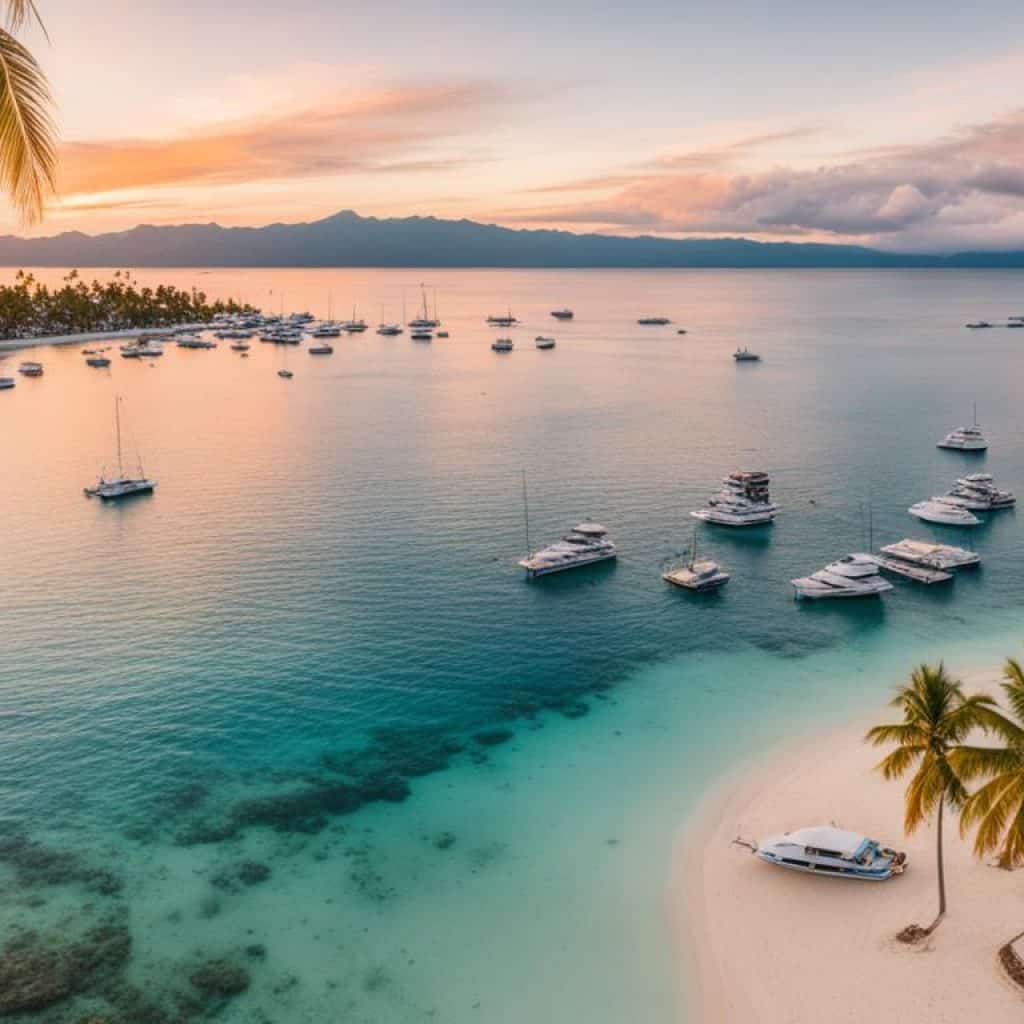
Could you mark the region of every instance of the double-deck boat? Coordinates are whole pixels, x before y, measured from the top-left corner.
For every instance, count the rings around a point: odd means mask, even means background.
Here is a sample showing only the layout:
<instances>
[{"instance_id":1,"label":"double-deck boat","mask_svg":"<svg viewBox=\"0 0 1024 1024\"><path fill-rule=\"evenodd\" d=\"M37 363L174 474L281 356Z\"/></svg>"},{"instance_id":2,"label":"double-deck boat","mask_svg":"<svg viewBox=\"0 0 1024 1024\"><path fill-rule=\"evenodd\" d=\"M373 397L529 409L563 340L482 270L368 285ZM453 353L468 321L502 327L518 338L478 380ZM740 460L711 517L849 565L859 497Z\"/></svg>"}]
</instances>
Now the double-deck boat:
<instances>
[{"instance_id":1,"label":"double-deck boat","mask_svg":"<svg viewBox=\"0 0 1024 1024\"><path fill-rule=\"evenodd\" d=\"M709 500L707 507L691 512L692 517L714 524L732 526L749 526L772 522L778 511L778 506L771 501L769 491L769 477L765 472L735 472L723 479L721 491Z\"/></svg>"},{"instance_id":2,"label":"double-deck boat","mask_svg":"<svg viewBox=\"0 0 1024 1024\"><path fill-rule=\"evenodd\" d=\"M561 308L563 309L552 310L550 314L553 318L564 321L571 320L574 318L574 312L568 308Z\"/></svg>"},{"instance_id":3,"label":"double-deck boat","mask_svg":"<svg viewBox=\"0 0 1024 1024\"><path fill-rule=\"evenodd\" d=\"M578 525L561 539L518 562L526 571L528 578L533 578L616 558L617 550L613 542L608 538L606 529L599 524L587 522Z\"/></svg>"},{"instance_id":4,"label":"double-deck boat","mask_svg":"<svg viewBox=\"0 0 1024 1024\"><path fill-rule=\"evenodd\" d=\"M881 577L877 563L871 555L854 553L847 556L806 577L791 580L797 599L849 598L875 596L893 589L893 585Z\"/></svg>"},{"instance_id":5,"label":"double-deck boat","mask_svg":"<svg viewBox=\"0 0 1024 1024\"><path fill-rule=\"evenodd\" d=\"M31 361L21 362L18 368L18 372L27 377L38 377L42 376L44 371L43 364Z\"/></svg>"},{"instance_id":6,"label":"double-deck boat","mask_svg":"<svg viewBox=\"0 0 1024 1024\"><path fill-rule=\"evenodd\" d=\"M739 348L733 353L733 357L736 362L747 362L760 361L760 355L745 348Z\"/></svg>"},{"instance_id":7,"label":"double-deck boat","mask_svg":"<svg viewBox=\"0 0 1024 1024\"><path fill-rule=\"evenodd\" d=\"M949 492L940 499L945 502L958 505L971 511L989 511L1012 507L1016 500L1011 492L998 489L991 474L985 473L977 473L958 478Z\"/></svg>"},{"instance_id":8,"label":"double-deck boat","mask_svg":"<svg viewBox=\"0 0 1024 1024\"><path fill-rule=\"evenodd\" d=\"M976 410L975 406L974 421L972 425L957 428L946 435L944 439L937 444L939 448L969 452L982 452L988 449L988 444L977 421Z\"/></svg>"},{"instance_id":9,"label":"double-deck boat","mask_svg":"<svg viewBox=\"0 0 1024 1024\"><path fill-rule=\"evenodd\" d=\"M512 339L508 338L497 338L491 345L492 350L499 352L508 352L513 350L514 346Z\"/></svg>"},{"instance_id":10,"label":"double-deck boat","mask_svg":"<svg viewBox=\"0 0 1024 1024\"><path fill-rule=\"evenodd\" d=\"M87 496L110 500L153 492L157 483L145 475L140 462L138 468L138 475L133 477L125 475L123 464L120 413L120 397L115 395L115 424L118 472L116 477L108 479L102 474L95 485L83 489Z\"/></svg>"},{"instance_id":11,"label":"double-deck boat","mask_svg":"<svg viewBox=\"0 0 1024 1024\"><path fill-rule=\"evenodd\" d=\"M882 846L879 842L857 833L830 826L817 826L805 828L771 837L763 842L749 844L756 856L767 863L794 870L832 877L874 881L883 881L902 874L907 865L907 854Z\"/></svg>"},{"instance_id":12,"label":"double-deck boat","mask_svg":"<svg viewBox=\"0 0 1024 1024\"><path fill-rule=\"evenodd\" d=\"M909 508L908 512L920 520L938 524L963 527L971 527L979 525L981 521L973 513L962 507L933 497L929 500L919 502Z\"/></svg>"}]
</instances>

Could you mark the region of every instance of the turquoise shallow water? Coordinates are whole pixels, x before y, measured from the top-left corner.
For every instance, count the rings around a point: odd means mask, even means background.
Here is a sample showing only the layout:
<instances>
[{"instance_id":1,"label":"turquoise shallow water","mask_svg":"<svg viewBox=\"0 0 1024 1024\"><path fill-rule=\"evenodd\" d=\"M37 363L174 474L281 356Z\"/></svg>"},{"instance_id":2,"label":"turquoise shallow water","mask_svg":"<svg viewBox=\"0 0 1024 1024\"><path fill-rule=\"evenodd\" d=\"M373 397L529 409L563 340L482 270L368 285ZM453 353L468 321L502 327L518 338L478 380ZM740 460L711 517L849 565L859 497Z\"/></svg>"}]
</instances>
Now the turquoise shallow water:
<instances>
[{"instance_id":1,"label":"turquoise shallow water","mask_svg":"<svg viewBox=\"0 0 1024 1024\"><path fill-rule=\"evenodd\" d=\"M901 584L880 603L844 607L795 605L787 581L864 544L869 506L876 542L931 534L904 511L970 467L991 470L1003 486L1024 490L1019 398L1024 332L963 330L965 320L1019 313L1017 273L471 272L432 274L450 339L421 347L404 338L342 338L329 360L254 343L252 356L172 349L155 365L118 360L108 373L88 370L74 347L39 350L47 375L1 396L5 486L0 488L2 817L6 928L77 934L103 920L132 935L131 957L87 973L71 1005L143 1020L135 990L169 1020L323 1020L343 1012L358 1020L622 1019L639 1006L655 1021L686 1005L660 903L675 829L722 771L782 736L873 702L921 656L991 662L1017 644L1023 561L1015 512L1003 512L969 536L986 563L942 591ZM418 281L405 272L183 271L144 275L265 304L326 311L326 298L399 317L403 290L412 310ZM730 468L765 468L784 512L772 528L738 534L701 528L701 545L734 573L728 588L703 600L665 588L658 575L690 540L690 517ZM534 544L592 516L608 525L621 550L618 563L526 585L514 563L524 547L519 471L528 470ZM82 498L80 490L110 458L113 393L123 395L127 435L159 482L157 495L112 508ZM181 1003L195 965L224 958L250 973L248 992ZM974 400L993 447L982 459L939 452L934 441L969 418ZM483 317L510 303L523 320L512 355L494 355ZM635 327L643 313L669 314L691 333ZM735 367L729 354L740 343L763 352L763 364ZM546 311L566 303L578 311L573 324L552 326ZM531 338L542 331L559 337L555 352L536 352ZM239 880L244 862L270 867L267 880Z\"/></svg>"}]
</instances>

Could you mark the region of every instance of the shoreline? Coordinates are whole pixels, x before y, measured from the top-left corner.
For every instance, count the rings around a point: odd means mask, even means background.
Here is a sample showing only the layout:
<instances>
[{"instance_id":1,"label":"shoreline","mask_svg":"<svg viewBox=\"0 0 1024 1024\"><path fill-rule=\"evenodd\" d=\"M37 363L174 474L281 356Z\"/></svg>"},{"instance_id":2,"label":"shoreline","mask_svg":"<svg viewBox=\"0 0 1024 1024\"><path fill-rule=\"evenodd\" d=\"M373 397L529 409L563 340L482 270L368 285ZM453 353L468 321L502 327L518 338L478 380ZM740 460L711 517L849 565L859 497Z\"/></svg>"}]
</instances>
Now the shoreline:
<instances>
[{"instance_id":1,"label":"shoreline","mask_svg":"<svg viewBox=\"0 0 1024 1024\"><path fill-rule=\"evenodd\" d=\"M175 330L180 329L189 325L178 325L178 327L152 328L139 327L114 331L82 332L84 333L49 336L35 338L34 337L0 340L0 352L13 351L24 348L32 348L52 345L60 346L93 341L117 340L145 333L167 337L171 336Z\"/></svg>"},{"instance_id":2,"label":"shoreline","mask_svg":"<svg viewBox=\"0 0 1024 1024\"><path fill-rule=\"evenodd\" d=\"M866 729L899 713L884 706L818 736L806 732L746 760L711 792L679 831L668 888L668 915L676 940L679 964L691 995L687 1010L696 1020L722 1022L757 1020L761 1024L802 1024L826 1015L830 1020L920 1019L926 1007L930 1020L952 1022L975 1018L994 1024L1018 1022L1024 1009L1024 992L1013 985L998 962L998 949L1024 928L1024 910L1013 901L1014 876L973 858L970 840L960 839L955 817L947 813L944 839L949 912L935 934L921 946L902 946L894 935L908 923L929 924L937 910L934 833L930 824L909 838L902 835L903 782L884 780L871 770L884 754L861 741ZM832 821L908 851L910 867L905 875L881 884L812 877L771 867L731 843L739 830L746 839ZM995 692L1002 669L998 667L960 673L967 691Z\"/></svg>"}]
</instances>

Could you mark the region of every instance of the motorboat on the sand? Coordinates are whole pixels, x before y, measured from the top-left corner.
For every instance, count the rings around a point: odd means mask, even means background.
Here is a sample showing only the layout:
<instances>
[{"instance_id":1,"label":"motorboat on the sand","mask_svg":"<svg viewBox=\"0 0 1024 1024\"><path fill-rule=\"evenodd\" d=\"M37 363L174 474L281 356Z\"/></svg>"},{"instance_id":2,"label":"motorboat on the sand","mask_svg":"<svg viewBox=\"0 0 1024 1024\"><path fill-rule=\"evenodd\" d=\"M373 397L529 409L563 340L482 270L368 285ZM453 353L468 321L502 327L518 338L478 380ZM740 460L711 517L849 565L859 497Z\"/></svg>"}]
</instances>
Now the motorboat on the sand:
<instances>
[{"instance_id":1,"label":"motorboat on the sand","mask_svg":"<svg viewBox=\"0 0 1024 1024\"><path fill-rule=\"evenodd\" d=\"M877 841L857 833L841 829L830 825L804 828L774 836L760 843L747 843L737 839L738 844L747 846L763 861L793 870L835 877L874 881L883 881L903 873L907 865L907 854L883 846Z\"/></svg>"}]
</instances>

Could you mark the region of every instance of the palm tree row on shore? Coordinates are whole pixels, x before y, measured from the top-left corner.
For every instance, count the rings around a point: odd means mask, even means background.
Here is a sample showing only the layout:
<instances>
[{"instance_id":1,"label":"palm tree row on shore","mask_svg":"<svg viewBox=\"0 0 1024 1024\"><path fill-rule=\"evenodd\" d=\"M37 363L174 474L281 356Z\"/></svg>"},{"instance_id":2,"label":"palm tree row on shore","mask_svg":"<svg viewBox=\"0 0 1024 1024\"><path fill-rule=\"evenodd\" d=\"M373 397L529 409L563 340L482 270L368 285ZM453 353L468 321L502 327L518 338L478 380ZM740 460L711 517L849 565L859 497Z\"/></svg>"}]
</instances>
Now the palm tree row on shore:
<instances>
[{"instance_id":1,"label":"palm tree row on shore","mask_svg":"<svg viewBox=\"0 0 1024 1024\"><path fill-rule=\"evenodd\" d=\"M913 671L910 682L900 688L890 704L903 712L902 722L879 725L869 730L864 739L875 746L892 745L894 749L876 766L887 780L910 776L905 795L904 827L908 836L929 819L935 818L938 891L938 913L927 929L911 924L900 936L911 941L931 934L946 914L946 893L943 852L943 822L946 809L959 811L959 827L962 838L975 828L974 853L979 858L996 853L998 866L1009 870L1024 863L1024 670L1018 660L1006 659L1002 684L1007 706L1005 711L990 695L965 693L961 682L952 678L942 663L937 666L921 665ZM993 739L992 745L979 746L968 742L980 733Z\"/></svg>"}]
</instances>

